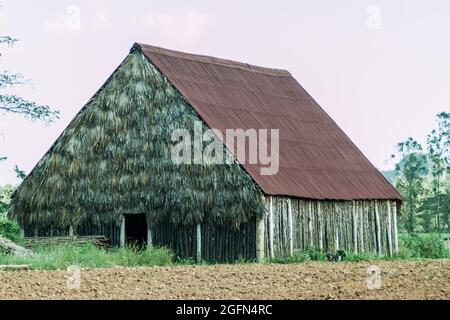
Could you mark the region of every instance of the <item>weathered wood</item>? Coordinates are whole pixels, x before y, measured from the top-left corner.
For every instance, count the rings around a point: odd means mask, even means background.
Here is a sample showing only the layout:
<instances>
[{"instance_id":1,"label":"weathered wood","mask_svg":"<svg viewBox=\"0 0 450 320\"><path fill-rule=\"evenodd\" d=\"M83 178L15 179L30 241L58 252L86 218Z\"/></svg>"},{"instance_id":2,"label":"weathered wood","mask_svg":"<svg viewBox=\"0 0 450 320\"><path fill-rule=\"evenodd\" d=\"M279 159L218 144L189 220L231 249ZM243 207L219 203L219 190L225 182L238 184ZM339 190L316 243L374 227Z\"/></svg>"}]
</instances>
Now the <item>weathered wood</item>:
<instances>
[{"instance_id":1,"label":"weathered wood","mask_svg":"<svg viewBox=\"0 0 450 320\"><path fill-rule=\"evenodd\" d=\"M147 248L151 248L153 245L153 237L151 225L148 222L147 225Z\"/></svg>"},{"instance_id":2,"label":"weathered wood","mask_svg":"<svg viewBox=\"0 0 450 320\"><path fill-rule=\"evenodd\" d=\"M256 223L256 263L260 263L264 262L264 258L265 254L264 249L264 225L265 227L264 221L264 217L260 217L262 218L257 218Z\"/></svg>"},{"instance_id":3,"label":"weathered wood","mask_svg":"<svg viewBox=\"0 0 450 320\"><path fill-rule=\"evenodd\" d=\"M18 245L12 241L8 239L1 236L0 237L0 247L7 251L19 256L24 257L33 257L34 253L30 250Z\"/></svg>"},{"instance_id":4,"label":"weathered wood","mask_svg":"<svg viewBox=\"0 0 450 320\"><path fill-rule=\"evenodd\" d=\"M359 226L360 232L360 238L359 236L360 242L360 247L359 251L362 252L364 252L365 248L364 241L364 214L363 207L361 202L359 202L359 208L357 211L360 217L359 222L360 220L360 228Z\"/></svg>"},{"instance_id":5,"label":"weathered wood","mask_svg":"<svg viewBox=\"0 0 450 320\"><path fill-rule=\"evenodd\" d=\"M28 248L32 248L36 246L58 245L65 244L77 245L92 244L97 246L106 247L110 246L109 240L104 236L97 235L99 236L83 236L61 237L39 237L35 238L35 237L24 238L24 247Z\"/></svg>"},{"instance_id":6,"label":"weathered wood","mask_svg":"<svg viewBox=\"0 0 450 320\"><path fill-rule=\"evenodd\" d=\"M124 247L125 245L126 230L125 227L125 216L122 216L120 230L120 247Z\"/></svg>"},{"instance_id":7,"label":"weathered wood","mask_svg":"<svg viewBox=\"0 0 450 320\"><path fill-rule=\"evenodd\" d=\"M291 198L288 198L288 214L289 232L289 252L292 257L294 253L293 232L293 226L292 207Z\"/></svg>"},{"instance_id":8,"label":"weathered wood","mask_svg":"<svg viewBox=\"0 0 450 320\"><path fill-rule=\"evenodd\" d=\"M202 235L201 224L197 224L196 227L196 259L197 263L201 263L202 259Z\"/></svg>"},{"instance_id":9,"label":"weathered wood","mask_svg":"<svg viewBox=\"0 0 450 320\"><path fill-rule=\"evenodd\" d=\"M314 248L313 228L313 220L312 205L312 201L309 201L308 222L309 235L310 243L311 248Z\"/></svg>"},{"instance_id":10,"label":"weathered wood","mask_svg":"<svg viewBox=\"0 0 450 320\"><path fill-rule=\"evenodd\" d=\"M32 268L32 266L30 265L0 265L0 270L14 271L15 270L31 270Z\"/></svg>"},{"instance_id":11,"label":"weathered wood","mask_svg":"<svg viewBox=\"0 0 450 320\"><path fill-rule=\"evenodd\" d=\"M375 214L376 232L376 244L377 254L380 255L381 255L382 252L381 247L381 233L380 218L378 208L378 204L376 200L375 202Z\"/></svg>"},{"instance_id":12,"label":"weathered wood","mask_svg":"<svg viewBox=\"0 0 450 320\"><path fill-rule=\"evenodd\" d=\"M389 256L391 256L393 255L392 238L392 228L391 209L391 202L392 201L388 200L387 205L387 216L388 224L387 228L388 246L388 252Z\"/></svg>"},{"instance_id":13,"label":"weathered wood","mask_svg":"<svg viewBox=\"0 0 450 320\"><path fill-rule=\"evenodd\" d=\"M275 255L274 252L274 228L273 209L273 198L271 195L269 198L269 243L270 257L273 259Z\"/></svg>"},{"instance_id":14,"label":"weathered wood","mask_svg":"<svg viewBox=\"0 0 450 320\"><path fill-rule=\"evenodd\" d=\"M19 234L21 238L24 238L25 236L25 231L22 227L20 230L20 234Z\"/></svg>"},{"instance_id":15,"label":"weathered wood","mask_svg":"<svg viewBox=\"0 0 450 320\"><path fill-rule=\"evenodd\" d=\"M355 201L352 201L352 213L353 235L353 250L356 254L358 251L358 233L357 220L356 205Z\"/></svg>"},{"instance_id":16,"label":"weathered wood","mask_svg":"<svg viewBox=\"0 0 450 320\"><path fill-rule=\"evenodd\" d=\"M323 224L321 210L321 202L319 201L317 201L317 207L318 219L319 245L319 249L322 250L324 249L323 240Z\"/></svg>"},{"instance_id":17,"label":"weathered wood","mask_svg":"<svg viewBox=\"0 0 450 320\"><path fill-rule=\"evenodd\" d=\"M69 228L69 233L68 231L69 237L72 237L74 234L74 229L72 225L70 225Z\"/></svg>"},{"instance_id":18,"label":"weathered wood","mask_svg":"<svg viewBox=\"0 0 450 320\"><path fill-rule=\"evenodd\" d=\"M394 250L395 253L398 253L398 239L397 220L397 205L396 201L393 201L393 210L392 214L393 222L393 228L394 232L393 236Z\"/></svg>"}]
</instances>

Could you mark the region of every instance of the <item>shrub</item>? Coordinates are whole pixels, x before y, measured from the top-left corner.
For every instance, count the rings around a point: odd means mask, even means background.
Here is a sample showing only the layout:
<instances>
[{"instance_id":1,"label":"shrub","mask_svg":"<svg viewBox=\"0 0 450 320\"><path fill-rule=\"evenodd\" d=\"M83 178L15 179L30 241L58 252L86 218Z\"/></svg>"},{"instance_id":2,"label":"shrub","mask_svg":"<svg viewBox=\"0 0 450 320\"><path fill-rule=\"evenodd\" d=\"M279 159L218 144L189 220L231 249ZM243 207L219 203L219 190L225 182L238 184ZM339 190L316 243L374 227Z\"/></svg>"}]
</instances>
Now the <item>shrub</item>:
<instances>
[{"instance_id":1,"label":"shrub","mask_svg":"<svg viewBox=\"0 0 450 320\"><path fill-rule=\"evenodd\" d=\"M295 252L293 256L286 256L276 257L268 261L272 263L283 264L300 263L310 261L326 261L326 254L325 252L313 249L305 249L307 250L299 251Z\"/></svg>"},{"instance_id":2,"label":"shrub","mask_svg":"<svg viewBox=\"0 0 450 320\"><path fill-rule=\"evenodd\" d=\"M19 239L20 229L20 228L17 222L15 221L10 220L6 218L0 218L0 236L6 237L7 238L13 241L17 241Z\"/></svg>"},{"instance_id":3,"label":"shrub","mask_svg":"<svg viewBox=\"0 0 450 320\"><path fill-rule=\"evenodd\" d=\"M438 235L434 234L419 235L415 234L403 234L399 236L400 246L400 251L401 255L405 257L416 258L426 258L433 259L446 258L450 257L449 251L445 246L442 240Z\"/></svg>"}]
</instances>

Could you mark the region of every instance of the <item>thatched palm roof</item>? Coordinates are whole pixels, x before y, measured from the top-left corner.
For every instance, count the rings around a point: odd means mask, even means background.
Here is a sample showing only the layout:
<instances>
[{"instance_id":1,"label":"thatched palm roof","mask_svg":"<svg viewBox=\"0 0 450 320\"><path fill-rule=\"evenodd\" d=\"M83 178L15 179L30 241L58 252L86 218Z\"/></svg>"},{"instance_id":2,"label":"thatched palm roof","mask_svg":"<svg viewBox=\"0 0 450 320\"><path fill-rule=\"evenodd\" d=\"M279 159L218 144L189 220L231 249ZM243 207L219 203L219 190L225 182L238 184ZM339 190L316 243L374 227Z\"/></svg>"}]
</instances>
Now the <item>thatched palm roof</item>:
<instances>
[{"instance_id":1,"label":"thatched palm roof","mask_svg":"<svg viewBox=\"0 0 450 320\"><path fill-rule=\"evenodd\" d=\"M109 221L119 222L123 213L146 213L151 222L166 220L182 224L193 224L204 221L227 223L237 226L255 216L263 214L262 194L251 178L239 164L223 165L174 165L171 160L171 133L178 128L192 128L194 121L201 121L195 111L173 86L168 79L151 64L141 51L135 48L105 84L78 114L15 192L11 203L10 216L26 224L63 226L76 225L87 220L92 222Z\"/></svg>"}]
</instances>

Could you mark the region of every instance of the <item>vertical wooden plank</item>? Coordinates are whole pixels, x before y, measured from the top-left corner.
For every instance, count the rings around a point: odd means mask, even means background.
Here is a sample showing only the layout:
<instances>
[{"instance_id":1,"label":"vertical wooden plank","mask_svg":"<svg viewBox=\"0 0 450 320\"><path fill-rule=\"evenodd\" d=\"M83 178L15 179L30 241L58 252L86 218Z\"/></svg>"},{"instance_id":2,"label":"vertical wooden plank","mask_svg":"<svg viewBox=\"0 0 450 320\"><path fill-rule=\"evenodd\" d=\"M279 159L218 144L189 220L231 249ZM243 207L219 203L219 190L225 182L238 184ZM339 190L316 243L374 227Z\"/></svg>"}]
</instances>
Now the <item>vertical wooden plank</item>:
<instances>
[{"instance_id":1,"label":"vertical wooden plank","mask_svg":"<svg viewBox=\"0 0 450 320\"><path fill-rule=\"evenodd\" d=\"M150 224L150 223L147 222L147 248L152 248L153 244L153 239L152 228ZM185 241L185 239L182 240ZM187 240L186 241L187 243Z\"/></svg>"},{"instance_id":2,"label":"vertical wooden plank","mask_svg":"<svg viewBox=\"0 0 450 320\"><path fill-rule=\"evenodd\" d=\"M290 256L292 256L294 255L294 251L293 232L293 224L292 209L292 205L291 198L288 198L288 214L289 232L289 248Z\"/></svg>"},{"instance_id":3,"label":"vertical wooden plank","mask_svg":"<svg viewBox=\"0 0 450 320\"><path fill-rule=\"evenodd\" d=\"M265 256L264 249L264 225L265 227L264 221L264 217L262 217L256 219L256 260L257 263L262 263L264 260L264 254Z\"/></svg>"},{"instance_id":4,"label":"vertical wooden plank","mask_svg":"<svg viewBox=\"0 0 450 320\"><path fill-rule=\"evenodd\" d=\"M197 263L201 263L202 259L202 235L201 224L197 224L196 227L196 259Z\"/></svg>"},{"instance_id":5,"label":"vertical wooden plank","mask_svg":"<svg viewBox=\"0 0 450 320\"><path fill-rule=\"evenodd\" d=\"M264 262L265 252L265 240L264 238L265 230L266 212L264 209L264 215L260 218L256 218L256 232L255 236L256 252L256 263L260 263ZM263 195L262 198L262 202L265 203L265 199ZM244 245L247 243L246 239L244 239ZM246 257L247 258L245 254L244 257Z\"/></svg>"},{"instance_id":6,"label":"vertical wooden plank","mask_svg":"<svg viewBox=\"0 0 450 320\"><path fill-rule=\"evenodd\" d=\"M126 237L125 230L125 216L122 216L120 230L120 247L124 247L125 245L125 235Z\"/></svg>"},{"instance_id":7,"label":"vertical wooden plank","mask_svg":"<svg viewBox=\"0 0 450 320\"><path fill-rule=\"evenodd\" d=\"M339 234L340 231L343 231L343 227L345 224L344 217L345 219L344 215L339 213L339 206L337 202L334 202L334 211L332 216L333 220L332 227L335 231L335 252L336 252L340 249Z\"/></svg>"},{"instance_id":8,"label":"vertical wooden plank","mask_svg":"<svg viewBox=\"0 0 450 320\"><path fill-rule=\"evenodd\" d=\"M387 210L388 226L387 230L388 244L388 252L389 256L392 256L393 254L392 241L392 228L391 205L391 201L389 200L387 200Z\"/></svg>"},{"instance_id":9,"label":"vertical wooden plank","mask_svg":"<svg viewBox=\"0 0 450 320\"><path fill-rule=\"evenodd\" d=\"M323 250L323 224L321 210L321 202L319 201L317 201L317 208L318 220L319 238L319 249L322 250Z\"/></svg>"},{"instance_id":10,"label":"vertical wooden plank","mask_svg":"<svg viewBox=\"0 0 450 320\"><path fill-rule=\"evenodd\" d=\"M378 208L378 201L375 200L374 202L375 206L375 214L376 232L376 236L377 254L380 255L381 255L382 250L381 245L381 230L379 213Z\"/></svg>"},{"instance_id":11,"label":"vertical wooden plank","mask_svg":"<svg viewBox=\"0 0 450 320\"><path fill-rule=\"evenodd\" d=\"M358 229L356 209L356 205L355 201L352 201L352 206L353 232L353 250L356 254L358 251Z\"/></svg>"},{"instance_id":12,"label":"vertical wooden plank","mask_svg":"<svg viewBox=\"0 0 450 320\"><path fill-rule=\"evenodd\" d=\"M308 211L309 217L308 217L309 219L308 224L309 232L310 248L313 249L314 247L313 230L313 221L312 204L312 200L309 200L309 213Z\"/></svg>"},{"instance_id":13,"label":"vertical wooden plank","mask_svg":"<svg viewBox=\"0 0 450 320\"><path fill-rule=\"evenodd\" d=\"M34 230L34 237L37 238L39 234L39 229L36 227Z\"/></svg>"},{"instance_id":14,"label":"vertical wooden plank","mask_svg":"<svg viewBox=\"0 0 450 320\"><path fill-rule=\"evenodd\" d=\"M364 252L365 248L364 241L364 226L365 222L364 215L363 203L362 200L359 204L359 210L357 210L358 213L360 217L360 238L359 236L360 242L360 252Z\"/></svg>"},{"instance_id":15,"label":"vertical wooden plank","mask_svg":"<svg viewBox=\"0 0 450 320\"><path fill-rule=\"evenodd\" d=\"M273 198L271 195L269 198L269 245L270 255L271 259L273 259L275 255L274 252L274 228L273 209Z\"/></svg>"},{"instance_id":16,"label":"vertical wooden plank","mask_svg":"<svg viewBox=\"0 0 450 320\"><path fill-rule=\"evenodd\" d=\"M394 245L393 245L395 254L396 253L398 253L398 239L397 220L397 205L396 201L393 201L393 210L392 214L393 222L393 228L394 232L393 237L393 241Z\"/></svg>"},{"instance_id":17,"label":"vertical wooden plank","mask_svg":"<svg viewBox=\"0 0 450 320\"><path fill-rule=\"evenodd\" d=\"M72 237L74 235L73 230L74 230L72 225L69 226L69 232L68 230L69 236L70 237Z\"/></svg>"}]
</instances>

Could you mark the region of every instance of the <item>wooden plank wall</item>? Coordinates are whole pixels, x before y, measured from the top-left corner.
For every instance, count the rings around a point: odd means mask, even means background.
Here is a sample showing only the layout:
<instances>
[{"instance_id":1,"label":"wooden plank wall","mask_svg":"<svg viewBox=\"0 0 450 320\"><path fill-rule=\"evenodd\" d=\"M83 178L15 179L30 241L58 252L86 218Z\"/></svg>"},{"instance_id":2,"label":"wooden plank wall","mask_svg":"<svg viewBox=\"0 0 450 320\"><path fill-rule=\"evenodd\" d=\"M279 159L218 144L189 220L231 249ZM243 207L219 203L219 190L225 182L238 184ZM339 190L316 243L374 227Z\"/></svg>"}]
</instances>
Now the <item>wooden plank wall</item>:
<instances>
[{"instance_id":1,"label":"wooden plank wall","mask_svg":"<svg viewBox=\"0 0 450 320\"><path fill-rule=\"evenodd\" d=\"M265 228L265 247L266 257L289 256L293 252L311 249L323 250L329 253L334 253L338 250L344 250L356 252L368 252L383 255L392 255L396 250L397 237L396 232L396 205L394 201L388 200L340 201L321 201L269 196L265 198L266 207ZM292 240L289 239L292 233Z\"/></svg>"},{"instance_id":2,"label":"wooden plank wall","mask_svg":"<svg viewBox=\"0 0 450 320\"><path fill-rule=\"evenodd\" d=\"M256 257L256 223L254 219L247 223L243 224L237 229L231 227L226 225L216 225L205 223L201 225L201 260L214 263L233 262L237 260L242 260L253 261ZM163 246L173 249L178 258L190 258L196 261L197 235L197 230L196 225L187 227L176 225L168 222L159 224L152 229L153 238L152 243L156 246Z\"/></svg>"}]
</instances>

